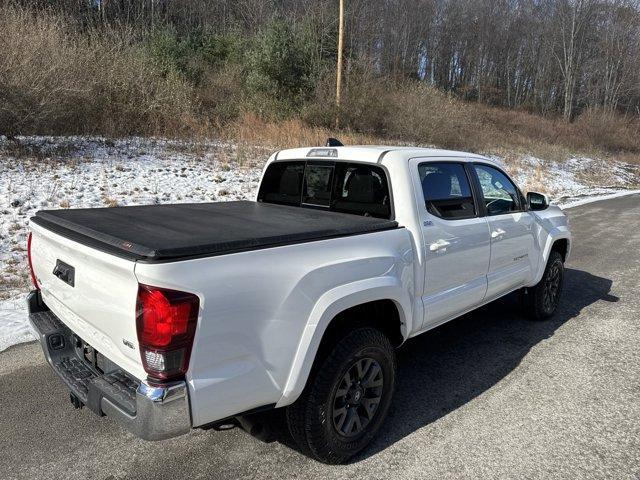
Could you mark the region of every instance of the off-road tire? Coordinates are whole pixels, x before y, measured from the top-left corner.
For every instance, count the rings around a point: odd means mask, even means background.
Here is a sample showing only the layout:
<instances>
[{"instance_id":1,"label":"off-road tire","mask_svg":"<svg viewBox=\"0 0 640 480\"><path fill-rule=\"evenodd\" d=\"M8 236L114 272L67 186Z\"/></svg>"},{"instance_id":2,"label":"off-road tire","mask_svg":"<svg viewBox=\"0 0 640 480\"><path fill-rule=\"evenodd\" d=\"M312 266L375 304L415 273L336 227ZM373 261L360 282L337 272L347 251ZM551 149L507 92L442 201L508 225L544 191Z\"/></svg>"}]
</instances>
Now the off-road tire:
<instances>
[{"instance_id":1,"label":"off-road tire","mask_svg":"<svg viewBox=\"0 0 640 480\"><path fill-rule=\"evenodd\" d=\"M395 381L396 360L394 349L389 340L384 334L375 328L366 327L354 330L336 342L323 359L315 366L303 392L296 402L287 407L286 416L290 433L302 452L322 462L330 464L339 464L345 462L364 448L379 430L387 414L392 399ZM373 414L366 413L365 421L357 420L363 430L359 432L349 432L347 437L338 430L334 416L345 421L337 412L343 409L335 407L336 402L347 397L340 393L345 391L345 377L358 376L351 374L368 368L370 372L369 377L377 371L376 364L382 375L377 375L375 383L380 385L379 402ZM365 392L360 395L355 394L350 400L378 395L378 386L369 391L367 386ZM364 402L355 408L362 413ZM354 382L355 388L363 389L358 382ZM347 411L354 410L352 405ZM367 383L363 379L362 386Z\"/></svg>"}]
</instances>

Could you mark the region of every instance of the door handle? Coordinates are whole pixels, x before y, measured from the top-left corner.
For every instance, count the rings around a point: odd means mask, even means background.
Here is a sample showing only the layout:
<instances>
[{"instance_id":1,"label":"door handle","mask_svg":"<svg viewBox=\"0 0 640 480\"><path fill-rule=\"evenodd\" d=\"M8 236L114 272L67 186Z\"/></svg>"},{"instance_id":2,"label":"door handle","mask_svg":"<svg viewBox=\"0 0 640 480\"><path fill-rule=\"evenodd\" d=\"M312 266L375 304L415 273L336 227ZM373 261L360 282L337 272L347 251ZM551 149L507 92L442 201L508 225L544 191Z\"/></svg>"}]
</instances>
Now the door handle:
<instances>
[{"instance_id":1,"label":"door handle","mask_svg":"<svg viewBox=\"0 0 640 480\"><path fill-rule=\"evenodd\" d=\"M498 229L495 230L491 232L491 238L497 238L506 233L503 229L498 228Z\"/></svg>"},{"instance_id":2,"label":"door handle","mask_svg":"<svg viewBox=\"0 0 640 480\"><path fill-rule=\"evenodd\" d=\"M445 248L451 244L447 241L443 239L440 239L435 242L431 244L430 245L429 247L430 251L434 252Z\"/></svg>"}]
</instances>

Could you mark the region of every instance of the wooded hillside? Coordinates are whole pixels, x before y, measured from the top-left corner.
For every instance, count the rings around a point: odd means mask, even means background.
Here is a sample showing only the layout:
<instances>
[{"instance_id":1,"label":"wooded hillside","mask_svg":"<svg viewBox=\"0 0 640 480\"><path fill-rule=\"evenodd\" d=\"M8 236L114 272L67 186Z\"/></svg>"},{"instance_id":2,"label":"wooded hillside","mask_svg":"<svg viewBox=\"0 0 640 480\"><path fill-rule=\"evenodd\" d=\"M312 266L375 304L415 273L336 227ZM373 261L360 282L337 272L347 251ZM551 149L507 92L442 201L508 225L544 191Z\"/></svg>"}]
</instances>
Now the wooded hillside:
<instances>
[{"instance_id":1,"label":"wooded hillside","mask_svg":"<svg viewBox=\"0 0 640 480\"><path fill-rule=\"evenodd\" d=\"M638 119L640 115L640 8L638 0L345 0L344 102L338 112L333 105L336 68L337 0L34 0L0 1L0 133L193 134L221 130L247 117L271 123L294 118L311 127L332 128L337 114L342 128L375 136L438 143L451 147L484 148L483 136L512 132L553 143L612 151L640 152Z\"/></svg>"}]
</instances>

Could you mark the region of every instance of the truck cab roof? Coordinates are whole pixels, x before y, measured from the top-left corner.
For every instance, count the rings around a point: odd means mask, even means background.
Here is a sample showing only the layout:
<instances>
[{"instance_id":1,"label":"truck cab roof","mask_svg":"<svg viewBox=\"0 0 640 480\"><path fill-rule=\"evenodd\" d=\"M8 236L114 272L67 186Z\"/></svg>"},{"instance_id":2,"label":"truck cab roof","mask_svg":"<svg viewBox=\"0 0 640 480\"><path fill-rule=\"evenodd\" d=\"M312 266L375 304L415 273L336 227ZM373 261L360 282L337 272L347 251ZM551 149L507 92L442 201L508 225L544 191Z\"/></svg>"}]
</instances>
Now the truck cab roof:
<instances>
[{"instance_id":1,"label":"truck cab roof","mask_svg":"<svg viewBox=\"0 0 640 480\"><path fill-rule=\"evenodd\" d=\"M381 163L383 158L392 157L396 160L408 160L419 157L432 157L436 158L453 157L461 161L474 161L481 160L485 162L496 164L490 159L476 154L465 152L430 148L406 146L372 145L363 145L359 146L319 147L294 148L278 151L271 160L295 160L306 159L329 160L347 160L351 162L376 163Z\"/></svg>"}]
</instances>

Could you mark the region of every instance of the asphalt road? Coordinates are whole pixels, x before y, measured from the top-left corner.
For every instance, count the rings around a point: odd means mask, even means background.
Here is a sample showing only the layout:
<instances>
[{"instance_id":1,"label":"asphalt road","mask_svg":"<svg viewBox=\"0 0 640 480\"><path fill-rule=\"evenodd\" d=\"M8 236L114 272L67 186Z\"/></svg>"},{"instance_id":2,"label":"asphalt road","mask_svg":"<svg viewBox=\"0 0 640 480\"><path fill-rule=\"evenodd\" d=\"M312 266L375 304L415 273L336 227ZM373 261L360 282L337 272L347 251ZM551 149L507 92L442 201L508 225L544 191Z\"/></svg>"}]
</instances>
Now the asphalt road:
<instances>
[{"instance_id":1,"label":"asphalt road","mask_svg":"<svg viewBox=\"0 0 640 480\"><path fill-rule=\"evenodd\" d=\"M69 403L67 391L45 363L37 344L18 345L0 354L0 478L118 479L123 478L261 478L350 478L640 478L640 302L638 295L640 271L640 195L585 205L569 211L575 242L566 275L566 288L558 314L550 321L535 324L521 318L514 298L506 298L411 341L399 351L398 387L389 419L374 444L348 466L327 466L310 460L289 447L287 437L266 444L238 429L224 432L194 431L187 436L156 443L140 441L106 418L98 418L86 409L75 411Z\"/></svg>"}]
</instances>

